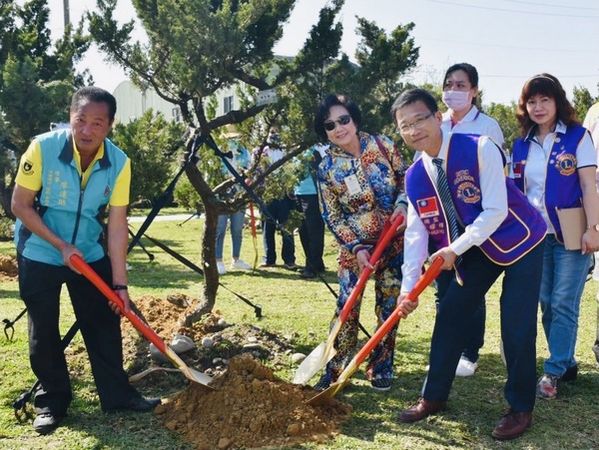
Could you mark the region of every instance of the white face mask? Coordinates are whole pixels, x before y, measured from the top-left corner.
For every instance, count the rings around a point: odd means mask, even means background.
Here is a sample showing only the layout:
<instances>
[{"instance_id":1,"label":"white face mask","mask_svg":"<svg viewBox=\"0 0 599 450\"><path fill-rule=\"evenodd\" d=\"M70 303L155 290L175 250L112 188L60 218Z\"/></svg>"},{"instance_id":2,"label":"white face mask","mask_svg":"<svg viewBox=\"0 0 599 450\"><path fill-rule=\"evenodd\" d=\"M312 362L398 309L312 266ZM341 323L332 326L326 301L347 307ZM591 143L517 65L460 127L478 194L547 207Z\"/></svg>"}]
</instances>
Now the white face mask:
<instances>
[{"instance_id":1,"label":"white face mask","mask_svg":"<svg viewBox=\"0 0 599 450\"><path fill-rule=\"evenodd\" d=\"M459 111L463 110L471 105L472 99L470 91L460 91L451 90L447 91L443 91L442 98L443 103L449 108L455 111Z\"/></svg>"}]
</instances>

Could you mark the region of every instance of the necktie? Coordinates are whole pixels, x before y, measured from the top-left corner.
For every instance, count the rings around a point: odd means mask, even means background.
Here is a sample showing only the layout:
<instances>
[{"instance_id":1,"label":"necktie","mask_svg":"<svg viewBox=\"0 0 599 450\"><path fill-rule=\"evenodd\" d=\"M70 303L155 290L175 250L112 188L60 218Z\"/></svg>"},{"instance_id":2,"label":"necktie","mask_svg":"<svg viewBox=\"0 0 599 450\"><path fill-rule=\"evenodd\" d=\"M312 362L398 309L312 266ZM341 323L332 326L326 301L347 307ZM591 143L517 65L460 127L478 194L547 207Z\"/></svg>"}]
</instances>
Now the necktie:
<instances>
[{"instance_id":1,"label":"necktie","mask_svg":"<svg viewBox=\"0 0 599 450\"><path fill-rule=\"evenodd\" d=\"M444 170L442 166L443 160L439 158L433 158L432 160L437 170L437 187L441 201L447 217L451 241L455 241L459 236L459 228L456 211L450 193L448 181Z\"/></svg>"}]
</instances>

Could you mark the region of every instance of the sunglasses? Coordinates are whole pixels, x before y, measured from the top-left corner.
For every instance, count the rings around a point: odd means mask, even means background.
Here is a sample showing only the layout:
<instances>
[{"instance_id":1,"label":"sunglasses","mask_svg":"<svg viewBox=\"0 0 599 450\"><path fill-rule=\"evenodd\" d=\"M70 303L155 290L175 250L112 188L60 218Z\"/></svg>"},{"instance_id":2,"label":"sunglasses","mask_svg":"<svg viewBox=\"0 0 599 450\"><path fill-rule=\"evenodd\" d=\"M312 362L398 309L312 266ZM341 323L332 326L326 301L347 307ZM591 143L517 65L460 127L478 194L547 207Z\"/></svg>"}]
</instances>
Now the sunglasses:
<instances>
[{"instance_id":1,"label":"sunglasses","mask_svg":"<svg viewBox=\"0 0 599 450\"><path fill-rule=\"evenodd\" d=\"M328 131L332 131L336 128L336 124L342 125L346 125L351 122L352 119L350 115L346 114L348 115L342 115L336 120L325 121L323 124L324 128Z\"/></svg>"}]
</instances>

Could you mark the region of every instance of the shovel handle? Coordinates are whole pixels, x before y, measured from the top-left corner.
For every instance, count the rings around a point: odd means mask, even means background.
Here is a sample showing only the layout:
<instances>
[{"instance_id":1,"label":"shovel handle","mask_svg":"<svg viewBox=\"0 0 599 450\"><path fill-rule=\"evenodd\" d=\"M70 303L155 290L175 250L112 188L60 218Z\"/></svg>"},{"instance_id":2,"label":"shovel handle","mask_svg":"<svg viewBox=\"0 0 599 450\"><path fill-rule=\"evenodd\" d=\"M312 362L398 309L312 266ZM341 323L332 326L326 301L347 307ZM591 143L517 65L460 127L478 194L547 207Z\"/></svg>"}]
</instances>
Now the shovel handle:
<instances>
[{"instance_id":1,"label":"shovel handle","mask_svg":"<svg viewBox=\"0 0 599 450\"><path fill-rule=\"evenodd\" d=\"M393 222L387 222L384 227L372 253L368 262L373 266L377 263L388 246L390 242L395 236L397 230L405 220L402 215L398 215ZM339 315L340 322L345 322L356 302L362 293L369 278L373 271L373 269L366 267L362 271L357 282L345 303Z\"/></svg>"},{"instance_id":2,"label":"shovel handle","mask_svg":"<svg viewBox=\"0 0 599 450\"><path fill-rule=\"evenodd\" d=\"M398 321L403 317L403 313L397 307L393 312L377 330L374 334L360 350L348 367L353 366L357 368L366 358L376 346ZM443 258L438 256L431 264L407 296L411 301L415 301L424 290L440 273L443 262Z\"/></svg>"},{"instance_id":3,"label":"shovel handle","mask_svg":"<svg viewBox=\"0 0 599 450\"><path fill-rule=\"evenodd\" d=\"M117 306L121 314L125 316L140 333L141 333L163 353L166 353L167 348L165 343L155 331L136 314L131 310L125 312L123 301L93 269L79 256L75 254L70 257L71 264L87 279L113 304Z\"/></svg>"}]
</instances>

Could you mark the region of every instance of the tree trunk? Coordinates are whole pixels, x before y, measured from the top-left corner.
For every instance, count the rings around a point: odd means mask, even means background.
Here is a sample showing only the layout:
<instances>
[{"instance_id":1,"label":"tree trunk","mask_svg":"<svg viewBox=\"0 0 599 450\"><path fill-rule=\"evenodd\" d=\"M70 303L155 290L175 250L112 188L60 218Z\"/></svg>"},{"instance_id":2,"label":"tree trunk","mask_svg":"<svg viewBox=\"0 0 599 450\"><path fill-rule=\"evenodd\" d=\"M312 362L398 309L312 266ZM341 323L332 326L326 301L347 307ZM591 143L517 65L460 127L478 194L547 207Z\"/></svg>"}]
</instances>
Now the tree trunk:
<instances>
[{"instance_id":1,"label":"tree trunk","mask_svg":"<svg viewBox=\"0 0 599 450\"><path fill-rule=\"evenodd\" d=\"M11 206L12 188L7 187L0 184L0 205L2 208L5 216L13 220L17 219L12 215Z\"/></svg>"}]
</instances>

